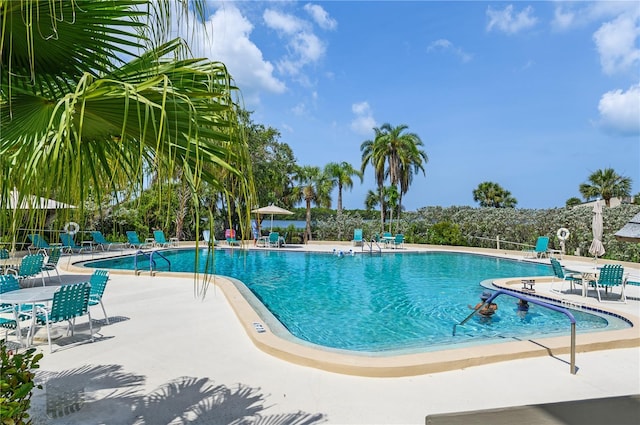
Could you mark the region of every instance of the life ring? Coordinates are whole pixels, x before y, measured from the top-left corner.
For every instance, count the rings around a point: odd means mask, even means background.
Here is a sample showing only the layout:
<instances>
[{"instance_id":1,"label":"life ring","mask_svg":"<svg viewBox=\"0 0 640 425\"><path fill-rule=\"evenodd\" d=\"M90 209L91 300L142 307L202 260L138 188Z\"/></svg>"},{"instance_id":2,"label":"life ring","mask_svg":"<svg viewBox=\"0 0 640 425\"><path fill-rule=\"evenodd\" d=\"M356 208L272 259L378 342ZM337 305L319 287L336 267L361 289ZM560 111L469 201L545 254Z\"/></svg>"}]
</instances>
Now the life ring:
<instances>
[{"instance_id":1,"label":"life ring","mask_svg":"<svg viewBox=\"0 0 640 425\"><path fill-rule=\"evenodd\" d=\"M79 224L75 222L69 222L65 224L64 229L65 232L71 235L74 235L79 232L80 228Z\"/></svg>"},{"instance_id":2,"label":"life ring","mask_svg":"<svg viewBox=\"0 0 640 425\"><path fill-rule=\"evenodd\" d=\"M557 236L560 241L564 241L568 239L570 235L570 233L568 229L564 228L560 228L557 232Z\"/></svg>"}]
</instances>

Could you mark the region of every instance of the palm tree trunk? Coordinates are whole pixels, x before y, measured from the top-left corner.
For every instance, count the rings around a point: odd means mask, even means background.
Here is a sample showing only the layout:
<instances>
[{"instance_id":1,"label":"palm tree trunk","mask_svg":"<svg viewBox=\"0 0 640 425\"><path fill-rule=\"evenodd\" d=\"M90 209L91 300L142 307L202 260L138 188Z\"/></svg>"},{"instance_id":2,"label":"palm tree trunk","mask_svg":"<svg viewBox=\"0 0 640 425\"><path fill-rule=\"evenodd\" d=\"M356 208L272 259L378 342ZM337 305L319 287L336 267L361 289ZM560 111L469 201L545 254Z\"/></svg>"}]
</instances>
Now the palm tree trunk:
<instances>
[{"instance_id":1,"label":"palm tree trunk","mask_svg":"<svg viewBox=\"0 0 640 425\"><path fill-rule=\"evenodd\" d=\"M304 238L304 242L305 244L312 239L311 232L311 224L310 226L311 218L311 200L307 198L306 203L306 226Z\"/></svg>"},{"instance_id":2,"label":"palm tree trunk","mask_svg":"<svg viewBox=\"0 0 640 425\"><path fill-rule=\"evenodd\" d=\"M385 206L383 190L382 186L379 187L380 197L380 207L381 227L381 232L384 232L385 212Z\"/></svg>"}]
</instances>

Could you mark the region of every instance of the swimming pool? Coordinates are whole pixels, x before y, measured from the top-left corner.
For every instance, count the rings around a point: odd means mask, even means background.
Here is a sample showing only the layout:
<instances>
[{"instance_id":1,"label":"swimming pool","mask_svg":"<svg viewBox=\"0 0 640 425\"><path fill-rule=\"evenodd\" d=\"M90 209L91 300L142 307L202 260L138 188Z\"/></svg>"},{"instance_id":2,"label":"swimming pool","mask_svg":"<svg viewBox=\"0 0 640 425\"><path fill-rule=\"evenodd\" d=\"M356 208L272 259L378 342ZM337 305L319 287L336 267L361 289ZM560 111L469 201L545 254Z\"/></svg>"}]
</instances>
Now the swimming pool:
<instances>
[{"instance_id":1,"label":"swimming pool","mask_svg":"<svg viewBox=\"0 0 640 425\"><path fill-rule=\"evenodd\" d=\"M458 323L470 313L469 305L476 305L482 290L480 283L486 279L523 276L548 276L552 274L551 266L474 254L442 252L341 256L331 254L276 251L217 250L215 256L215 273L241 280L259 302L253 302L254 307L276 333L280 327L281 337L289 338L288 333L309 344L340 350L374 353L439 350L447 347L569 334L569 323L563 314L533 305L525 315L517 310L517 299L504 295L497 298L498 312L489 319L478 316L456 329L456 336L452 335L453 325ZM629 327L627 323L617 318L572 310L577 322L577 332L584 332ZM171 263L171 271L194 272L195 250L174 249L161 251ZM99 268L134 269L133 256L88 262L85 266ZM200 250L200 271L204 270L206 250ZM168 268L160 259L158 269Z\"/></svg>"}]
</instances>

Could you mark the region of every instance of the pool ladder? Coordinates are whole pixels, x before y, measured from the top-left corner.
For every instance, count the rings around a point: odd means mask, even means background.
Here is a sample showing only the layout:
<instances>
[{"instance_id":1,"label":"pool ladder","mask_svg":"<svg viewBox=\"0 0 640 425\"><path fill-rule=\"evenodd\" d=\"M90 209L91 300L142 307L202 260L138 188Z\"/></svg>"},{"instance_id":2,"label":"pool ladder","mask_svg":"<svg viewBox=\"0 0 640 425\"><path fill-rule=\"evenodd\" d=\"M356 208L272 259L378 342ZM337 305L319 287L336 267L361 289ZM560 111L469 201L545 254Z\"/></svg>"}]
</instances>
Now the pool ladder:
<instances>
[{"instance_id":1,"label":"pool ladder","mask_svg":"<svg viewBox=\"0 0 640 425\"><path fill-rule=\"evenodd\" d=\"M373 250L374 245L374 243L377 248L377 253L381 253L383 249L379 246L378 241L375 240L375 238L372 238L370 242L366 240L363 240L362 249L363 253L365 251L365 247L366 245L369 249L369 253L372 254L374 253L374 248Z\"/></svg>"},{"instance_id":2,"label":"pool ladder","mask_svg":"<svg viewBox=\"0 0 640 425\"><path fill-rule=\"evenodd\" d=\"M166 261L169 267L169 272L171 269L171 263L161 252L157 251L151 251L150 253L142 251L143 250L138 250L134 258L134 269L137 276L142 270L138 270L138 260L139 256L141 256L148 259L149 263L149 271L151 276L153 276L156 263L154 256L158 256Z\"/></svg>"}]
</instances>

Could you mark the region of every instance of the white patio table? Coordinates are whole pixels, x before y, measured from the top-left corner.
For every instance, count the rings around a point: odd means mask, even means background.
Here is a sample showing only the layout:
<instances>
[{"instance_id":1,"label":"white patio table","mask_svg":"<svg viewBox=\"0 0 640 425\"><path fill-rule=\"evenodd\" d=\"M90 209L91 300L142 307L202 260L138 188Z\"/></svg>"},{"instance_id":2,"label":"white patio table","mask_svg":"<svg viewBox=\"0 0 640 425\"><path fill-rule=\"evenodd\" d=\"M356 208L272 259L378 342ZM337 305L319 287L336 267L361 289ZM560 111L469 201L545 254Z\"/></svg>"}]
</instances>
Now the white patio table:
<instances>
[{"instance_id":1,"label":"white patio table","mask_svg":"<svg viewBox=\"0 0 640 425\"><path fill-rule=\"evenodd\" d=\"M592 265L584 266L578 265L576 266L566 266L565 268L569 271L576 272L581 274L582 282L582 296L586 298L588 291L588 285L589 281L597 281L600 270L602 266Z\"/></svg>"},{"instance_id":2,"label":"white patio table","mask_svg":"<svg viewBox=\"0 0 640 425\"><path fill-rule=\"evenodd\" d=\"M43 287L34 287L21 289L0 294L0 303L11 304L18 306L22 304L32 304L32 312L34 312L37 303L40 303L52 301L55 293L59 288L59 286L47 286ZM20 328L20 321L18 316L19 312L19 308L15 308L14 311L19 342L22 344L22 336ZM35 324L35 315L32 313L32 322L30 326L30 330L29 335L33 335ZM29 346L29 340L25 345Z\"/></svg>"}]
</instances>

